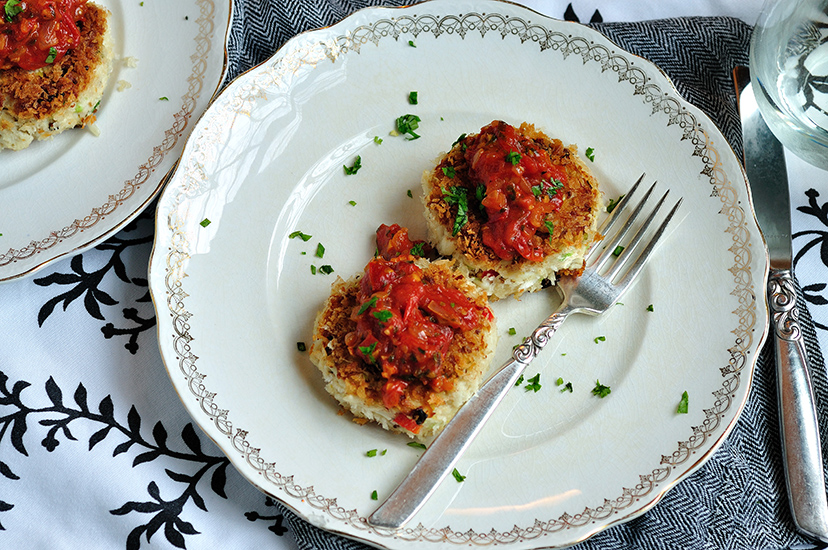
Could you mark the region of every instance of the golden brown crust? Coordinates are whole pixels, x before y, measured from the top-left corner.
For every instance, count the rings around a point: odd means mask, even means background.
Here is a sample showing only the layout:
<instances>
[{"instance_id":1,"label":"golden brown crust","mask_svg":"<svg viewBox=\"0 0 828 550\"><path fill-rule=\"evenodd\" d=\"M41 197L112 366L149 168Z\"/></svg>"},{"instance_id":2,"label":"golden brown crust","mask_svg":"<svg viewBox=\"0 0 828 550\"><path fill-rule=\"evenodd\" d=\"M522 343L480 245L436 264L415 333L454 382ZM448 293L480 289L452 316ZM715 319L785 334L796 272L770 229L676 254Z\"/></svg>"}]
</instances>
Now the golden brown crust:
<instances>
[{"instance_id":1,"label":"golden brown crust","mask_svg":"<svg viewBox=\"0 0 828 550\"><path fill-rule=\"evenodd\" d=\"M387 409L383 402L383 388L386 382L377 366L352 355L345 344L345 336L357 328L351 312L359 305L357 298L360 276L346 281L338 280L333 286L331 294L316 320L310 357L326 377L326 389L336 397L342 405L357 416L365 416L389 429L416 436L392 424L394 416L399 413L407 414L421 408L429 417L418 437L425 438L439 430L478 387L491 359L496 339L494 319L481 318L480 324L472 330L456 333L443 360L443 373L454 389L437 392L422 384L411 384L399 405L392 410ZM462 291L475 305L488 309L488 300L486 295L453 269L447 261L437 261L424 267L423 282L435 283Z\"/></svg>"},{"instance_id":2,"label":"golden brown crust","mask_svg":"<svg viewBox=\"0 0 828 550\"><path fill-rule=\"evenodd\" d=\"M552 162L565 168L568 179L567 185L559 191L564 197L560 210L555 213L553 218L555 231L552 237L542 230L532 236L532 245L543 249L544 256L565 252L571 248L583 245L585 235L593 227L599 200L597 184L578 158L576 146L564 147L560 140L550 138L530 124L522 123L518 129L519 133L534 140L538 146L547 151ZM464 155L464 145L466 141L480 138L479 134L458 141L436 166L431 176L430 191L423 202L447 232L451 233L458 207L445 201L443 190L453 187L464 187L468 197L475 197L477 184L469 176L469 167ZM476 201L469 200L468 221L453 238L456 248L471 261L495 269L499 268L502 260L482 241L482 227L487 218L481 209L471 205ZM533 262L516 254L511 263L516 267ZM448 177L443 170L449 167L454 168L454 177Z\"/></svg>"},{"instance_id":3,"label":"golden brown crust","mask_svg":"<svg viewBox=\"0 0 828 550\"><path fill-rule=\"evenodd\" d=\"M20 119L39 119L47 117L77 101L79 95L92 81L95 67L101 63L104 37L107 26L107 10L88 2L82 19L77 23L81 31L79 45L57 62L42 69L31 71L16 68L0 71L0 102Z\"/></svg>"}]
</instances>

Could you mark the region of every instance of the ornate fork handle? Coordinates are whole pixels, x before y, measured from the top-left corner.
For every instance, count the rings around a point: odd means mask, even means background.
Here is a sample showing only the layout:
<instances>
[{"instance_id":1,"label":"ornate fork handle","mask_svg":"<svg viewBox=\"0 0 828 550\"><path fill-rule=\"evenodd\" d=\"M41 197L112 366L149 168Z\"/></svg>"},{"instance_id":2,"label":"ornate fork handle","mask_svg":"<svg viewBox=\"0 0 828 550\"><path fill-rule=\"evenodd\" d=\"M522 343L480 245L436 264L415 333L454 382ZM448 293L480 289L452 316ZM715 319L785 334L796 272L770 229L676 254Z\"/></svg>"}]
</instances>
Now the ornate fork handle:
<instances>
[{"instance_id":1,"label":"ornate fork handle","mask_svg":"<svg viewBox=\"0 0 828 550\"><path fill-rule=\"evenodd\" d=\"M778 388L779 412L785 475L794 522L799 529L821 540L828 538L828 505L823 470L823 463L814 396L807 364L794 282L790 270L771 269L768 285L768 300L771 312L772 329L775 342Z\"/></svg>"},{"instance_id":2,"label":"ornate fork handle","mask_svg":"<svg viewBox=\"0 0 828 550\"><path fill-rule=\"evenodd\" d=\"M468 401L431 444L402 483L397 488L369 518L369 522L376 527L395 528L403 524L417 512L455 465L461 455L471 443L497 406L516 382L526 367L546 345L558 328L573 310L569 305L564 304L535 329L530 337L515 349L511 359L495 372Z\"/></svg>"}]
</instances>

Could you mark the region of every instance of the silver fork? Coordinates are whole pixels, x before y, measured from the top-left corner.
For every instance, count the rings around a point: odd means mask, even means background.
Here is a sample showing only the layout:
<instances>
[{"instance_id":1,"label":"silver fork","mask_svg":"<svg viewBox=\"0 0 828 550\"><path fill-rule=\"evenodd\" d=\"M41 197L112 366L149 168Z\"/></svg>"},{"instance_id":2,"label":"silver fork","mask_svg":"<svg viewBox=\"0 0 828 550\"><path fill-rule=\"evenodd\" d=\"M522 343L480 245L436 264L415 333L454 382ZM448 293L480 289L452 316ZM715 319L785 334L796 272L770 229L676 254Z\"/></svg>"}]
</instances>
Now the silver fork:
<instances>
[{"instance_id":1,"label":"silver fork","mask_svg":"<svg viewBox=\"0 0 828 550\"><path fill-rule=\"evenodd\" d=\"M600 314L608 310L632 283L645 264L681 202L680 198L650 238L643 250L630 266L628 260L643 241L647 230L665 201L669 191L665 192L645 221L638 228L629 241L625 240L635 226L635 222L654 190L655 183L649 188L620 229L615 231L622 219L623 214L643 179L643 174L616 206L601 230L605 237L590 248L582 276L562 276L556 285L563 298L560 307L538 327L513 353L512 358L493 374L457 413L430 445L409 474L367 520L372 526L393 529L401 527L418 511L452 469L500 402L516 382L529 363L534 359L567 317L572 313Z\"/></svg>"}]
</instances>

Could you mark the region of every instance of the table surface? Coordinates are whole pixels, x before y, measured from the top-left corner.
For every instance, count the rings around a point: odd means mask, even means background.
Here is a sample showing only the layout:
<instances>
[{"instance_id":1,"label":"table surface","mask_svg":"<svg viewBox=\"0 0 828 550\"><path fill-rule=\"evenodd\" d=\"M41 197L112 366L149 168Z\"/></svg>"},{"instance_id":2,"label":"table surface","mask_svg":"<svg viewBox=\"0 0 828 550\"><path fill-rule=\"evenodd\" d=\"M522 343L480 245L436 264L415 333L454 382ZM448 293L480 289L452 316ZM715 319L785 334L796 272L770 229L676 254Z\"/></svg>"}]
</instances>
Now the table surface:
<instances>
[{"instance_id":1,"label":"table surface","mask_svg":"<svg viewBox=\"0 0 828 550\"><path fill-rule=\"evenodd\" d=\"M158 350L154 313L147 289L146 273L152 242L153 213L149 211L103 245L73 258L63 259L28 277L0 285L0 502L0 548L20 548L213 548L219 540L224 548L297 548L297 543L280 508L241 478L214 444L195 427L172 388ZM828 352L828 262L826 202L820 193L828 179L827 174L788 154L797 274L815 324L823 356ZM589 21L630 21L688 15L732 15L753 25L762 3L758 0L702 1L636 1L598 0L564 1L528 0L522 3L552 17ZM156 445L165 436L168 445Z\"/></svg>"}]
</instances>

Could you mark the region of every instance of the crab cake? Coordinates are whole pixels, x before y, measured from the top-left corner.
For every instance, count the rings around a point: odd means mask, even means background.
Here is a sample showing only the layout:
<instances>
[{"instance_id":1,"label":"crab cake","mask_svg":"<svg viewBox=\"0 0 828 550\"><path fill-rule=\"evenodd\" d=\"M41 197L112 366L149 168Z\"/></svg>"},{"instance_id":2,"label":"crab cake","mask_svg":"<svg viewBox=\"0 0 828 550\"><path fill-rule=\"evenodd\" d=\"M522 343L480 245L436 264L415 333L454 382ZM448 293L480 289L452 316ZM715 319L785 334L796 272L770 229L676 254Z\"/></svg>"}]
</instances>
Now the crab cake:
<instances>
[{"instance_id":1,"label":"crab cake","mask_svg":"<svg viewBox=\"0 0 828 550\"><path fill-rule=\"evenodd\" d=\"M375 421L385 428L421 440L436 434L479 387L494 354L497 337L494 318L485 293L452 268L449 260L430 261L421 257L426 243L410 241L404 227L382 225L378 231L378 255L368 263L363 273L346 281L338 278L315 323L310 358L323 374L327 390L360 422Z\"/></svg>"},{"instance_id":2,"label":"crab cake","mask_svg":"<svg viewBox=\"0 0 828 550\"><path fill-rule=\"evenodd\" d=\"M12 7L13 16L0 19L0 149L22 150L34 141L47 139L65 130L94 123L96 111L111 72L113 53L108 10L85 0L28 0Z\"/></svg>"},{"instance_id":3,"label":"crab cake","mask_svg":"<svg viewBox=\"0 0 828 550\"><path fill-rule=\"evenodd\" d=\"M424 173L422 180L424 191L423 199L430 240L441 254L455 258L461 269L494 299L539 290L546 279L554 283L556 274L577 273L583 269L585 256L591 244L598 238L597 219L601 206L601 195L596 181L579 157L575 145L564 147L560 140L550 138L526 122L516 128L502 121L494 121L475 135L462 135L445 155L439 158L435 168Z\"/></svg>"}]
</instances>

